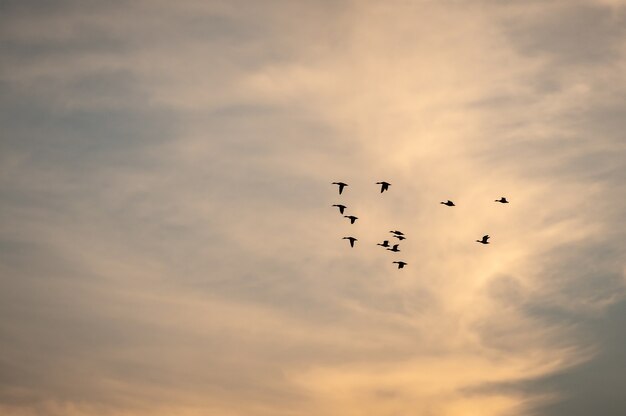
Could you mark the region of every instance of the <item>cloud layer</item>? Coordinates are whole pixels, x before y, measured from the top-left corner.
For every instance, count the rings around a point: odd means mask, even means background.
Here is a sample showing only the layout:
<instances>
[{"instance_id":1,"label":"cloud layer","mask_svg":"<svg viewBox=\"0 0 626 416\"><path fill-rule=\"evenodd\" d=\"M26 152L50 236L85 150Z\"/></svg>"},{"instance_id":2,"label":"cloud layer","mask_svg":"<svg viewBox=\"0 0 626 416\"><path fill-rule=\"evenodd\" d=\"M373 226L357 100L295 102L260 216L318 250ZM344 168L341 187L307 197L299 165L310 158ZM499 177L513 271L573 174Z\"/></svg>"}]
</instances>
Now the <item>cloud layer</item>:
<instances>
[{"instance_id":1,"label":"cloud layer","mask_svg":"<svg viewBox=\"0 0 626 416\"><path fill-rule=\"evenodd\" d=\"M0 19L0 96L2 135L0 153L0 413L31 415L363 415L575 415L601 408L606 416L625 413L617 386L623 385L624 339L613 334L624 325L624 213L626 95L624 25L626 10L620 2L303 2L64 2L4 2ZM399 228L409 236L396 256L374 245ZM331 205L340 202L361 219L351 226ZM331 182L337 179L351 184L340 197ZM375 181L391 181L390 191L380 196ZM488 247L473 242L485 233L493 237ZM353 250L342 237L348 234L360 239ZM400 258L409 264L400 271L391 262ZM448 198L458 203L453 209L438 204ZM492 202L505 194L509 206Z\"/></svg>"}]
</instances>

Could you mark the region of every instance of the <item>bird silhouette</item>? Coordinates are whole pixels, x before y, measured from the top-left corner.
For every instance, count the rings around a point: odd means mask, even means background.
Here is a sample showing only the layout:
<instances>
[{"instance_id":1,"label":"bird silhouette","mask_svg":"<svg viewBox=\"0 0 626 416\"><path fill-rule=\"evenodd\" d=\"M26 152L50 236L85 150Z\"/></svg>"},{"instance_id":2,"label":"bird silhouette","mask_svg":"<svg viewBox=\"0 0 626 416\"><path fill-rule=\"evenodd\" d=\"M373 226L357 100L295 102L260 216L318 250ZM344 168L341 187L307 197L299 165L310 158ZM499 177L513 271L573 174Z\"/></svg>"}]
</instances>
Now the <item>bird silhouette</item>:
<instances>
[{"instance_id":1,"label":"bird silhouette","mask_svg":"<svg viewBox=\"0 0 626 416\"><path fill-rule=\"evenodd\" d=\"M391 248L387 248L387 250L395 252L399 252L400 250L398 249L399 245L400 244L396 244Z\"/></svg>"},{"instance_id":2,"label":"bird silhouette","mask_svg":"<svg viewBox=\"0 0 626 416\"><path fill-rule=\"evenodd\" d=\"M384 240L383 243L377 243L377 245L384 247L391 247L389 246L389 242L388 240Z\"/></svg>"},{"instance_id":3,"label":"bird silhouette","mask_svg":"<svg viewBox=\"0 0 626 416\"><path fill-rule=\"evenodd\" d=\"M493 201L496 202L505 203L509 203L509 202L505 197L501 197L501 199Z\"/></svg>"},{"instance_id":4,"label":"bird silhouette","mask_svg":"<svg viewBox=\"0 0 626 416\"><path fill-rule=\"evenodd\" d=\"M341 182L333 182L332 184L338 185L339 187L339 194L342 194L344 187L348 186L348 184Z\"/></svg>"},{"instance_id":5,"label":"bird silhouette","mask_svg":"<svg viewBox=\"0 0 626 416\"><path fill-rule=\"evenodd\" d=\"M344 237L341 239L345 239L349 240L349 244L350 242L351 247L355 247L354 246L355 241L359 241L356 238L352 237Z\"/></svg>"},{"instance_id":6,"label":"bird silhouette","mask_svg":"<svg viewBox=\"0 0 626 416\"><path fill-rule=\"evenodd\" d=\"M401 241L405 239L406 239L406 237L402 235L395 235L394 233L393 237L397 238Z\"/></svg>"},{"instance_id":7,"label":"bird silhouette","mask_svg":"<svg viewBox=\"0 0 626 416\"><path fill-rule=\"evenodd\" d=\"M340 214L343 214L346 207L347 206L339 204L335 204L331 206L336 207L340 208L339 209Z\"/></svg>"},{"instance_id":8,"label":"bird silhouette","mask_svg":"<svg viewBox=\"0 0 626 416\"><path fill-rule=\"evenodd\" d=\"M390 183L384 181L375 183L381 185L381 191L379 192L383 193L383 192L388 190L390 185L391 185Z\"/></svg>"},{"instance_id":9,"label":"bird silhouette","mask_svg":"<svg viewBox=\"0 0 626 416\"><path fill-rule=\"evenodd\" d=\"M401 261L395 261L391 263L397 263L398 265L398 269L400 269L404 268L404 266L408 264L408 263Z\"/></svg>"},{"instance_id":10,"label":"bird silhouette","mask_svg":"<svg viewBox=\"0 0 626 416\"><path fill-rule=\"evenodd\" d=\"M489 244L489 242L487 240L491 237L488 235L484 235L482 238L482 240L476 240L476 242L478 242L482 244Z\"/></svg>"},{"instance_id":11,"label":"bird silhouette","mask_svg":"<svg viewBox=\"0 0 626 416\"><path fill-rule=\"evenodd\" d=\"M405 234L399 231L395 230L393 231L388 231L391 233L398 235L403 235Z\"/></svg>"},{"instance_id":12,"label":"bird silhouette","mask_svg":"<svg viewBox=\"0 0 626 416\"><path fill-rule=\"evenodd\" d=\"M445 205L448 206L455 206L455 205L452 201L448 200L445 202L440 202L440 203Z\"/></svg>"},{"instance_id":13,"label":"bird silhouette","mask_svg":"<svg viewBox=\"0 0 626 416\"><path fill-rule=\"evenodd\" d=\"M355 222L358 218L358 217L351 215L349 216L345 216L343 217L348 218L350 219L350 223L352 224L356 223Z\"/></svg>"}]
</instances>

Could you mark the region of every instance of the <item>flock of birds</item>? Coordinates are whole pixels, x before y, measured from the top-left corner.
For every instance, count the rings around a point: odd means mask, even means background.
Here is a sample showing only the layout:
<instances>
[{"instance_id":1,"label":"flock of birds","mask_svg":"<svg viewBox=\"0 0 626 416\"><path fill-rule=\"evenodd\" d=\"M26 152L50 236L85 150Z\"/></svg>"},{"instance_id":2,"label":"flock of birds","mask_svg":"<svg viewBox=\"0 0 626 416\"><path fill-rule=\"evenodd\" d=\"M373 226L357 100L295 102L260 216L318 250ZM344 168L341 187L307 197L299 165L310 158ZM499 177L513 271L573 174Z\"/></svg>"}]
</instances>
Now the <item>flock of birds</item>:
<instances>
[{"instance_id":1,"label":"flock of birds","mask_svg":"<svg viewBox=\"0 0 626 416\"><path fill-rule=\"evenodd\" d=\"M399 248L399 244L390 245L390 240L385 240L381 243L377 243L377 245L383 247L392 252L400 252ZM390 232L394 238L396 238L401 241L407 238L403 232L397 230L393 230L388 232ZM380 186L380 193L382 193L389 190L390 183L383 181L375 183ZM337 185L340 196L344 189L348 184L341 182L332 182L332 184ZM333 204L332 207L337 207L342 216L347 208L344 204ZM479 240L475 241L482 244L489 244L490 235L485 235ZM347 236L342 238L348 240L351 247L354 247L357 238L351 236ZM409 264L404 261L393 261L392 263L397 264L399 270ZM354 224L358 217L351 215L344 215L344 217L350 219L350 224ZM455 207L454 201L448 200L440 203L449 207ZM499 199L493 201L495 202L505 204L509 203L505 196Z\"/></svg>"}]
</instances>

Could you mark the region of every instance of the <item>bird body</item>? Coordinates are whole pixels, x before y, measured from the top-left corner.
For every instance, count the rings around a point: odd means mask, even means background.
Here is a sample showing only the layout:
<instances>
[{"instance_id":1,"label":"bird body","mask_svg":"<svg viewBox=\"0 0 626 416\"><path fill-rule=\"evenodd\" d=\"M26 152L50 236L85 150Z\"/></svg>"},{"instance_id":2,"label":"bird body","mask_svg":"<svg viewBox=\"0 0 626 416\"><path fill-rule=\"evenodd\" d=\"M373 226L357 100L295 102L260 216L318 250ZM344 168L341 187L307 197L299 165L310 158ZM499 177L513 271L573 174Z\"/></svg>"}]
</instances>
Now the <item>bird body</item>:
<instances>
[{"instance_id":1,"label":"bird body","mask_svg":"<svg viewBox=\"0 0 626 416\"><path fill-rule=\"evenodd\" d=\"M400 250L398 249L399 245L400 244L396 244L391 248L387 248L387 250L395 252L399 252Z\"/></svg>"},{"instance_id":2,"label":"bird body","mask_svg":"<svg viewBox=\"0 0 626 416\"><path fill-rule=\"evenodd\" d=\"M489 242L487 240L491 237L488 235L484 235L482 238L482 240L476 240L476 242L478 242L482 244L489 244Z\"/></svg>"},{"instance_id":3,"label":"bird body","mask_svg":"<svg viewBox=\"0 0 626 416\"><path fill-rule=\"evenodd\" d=\"M401 241L405 239L406 239L406 237L402 235L393 235L393 237L394 237Z\"/></svg>"},{"instance_id":4,"label":"bird body","mask_svg":"<svg viewBox=\"0 0 626 416\"><path fill-rule=\"evenodd\" d=\"M388 240L384 240L383 243L377 243L377 245L384 247L391 247L389 246L389 242Z\"/></svg>"},{"instance_id":5,"label":"bird body","mask_svg":"<svg viewBox=\"0 0 626 416\"><path fill-rule=\"evenodd\" d=\"M353 224L354 224L354 223L358 218L358 217L351 215L349 216L345 216L343 217L348 218L350 219L350 223Z\"/></svg>"},{"instance_id":6,"label":"bird body","mask_svg":"<svg viewBox=\"0 0 626 416\"><path fill-rule=\"evenodd\" d=\"M393 231L389 231L390 233L398 235L403 235L405 234L399 231L395 230Z\"/></svg>"},{"instance_id":7,"label":"bird body","mask_svg":"<svg viewBox=\"0 0 626 416\"><path fill-rule=\"evenodd\" d=\"M400 269L404 268L404 266L408 264L408 263L401 261L395 261L391 263L397 263L398 265L398 269Z\"/></svg>"},{"instance_id":8,"label":"bird body","mask_svg":"<svg viewBox=\"0 0 626 416\"><path fill-rule=\"evenodd\" d=\"M354 247L354 245L355 241L359 241L356 238L352 237L344 237L341 239L345 239L349 240L350 246L353 247Z\"/></svg>"},{"instance_id":9,"label":"bird body","mask_svg":"<svg viewBox=\"0 0 626 416\"><path fill-rule=\"evenodd\" d=\"M442 204L448 206L455 206L455 205L452 201L448 200L445 202L439 202Z\"/></svg>"},{"instance_id":10,"label":"bird body","mask_svg":"<svg viewBox=\"0 0 626 416\"><path fill-rule=\"evenodd\" d=\"M338 185L339 187L339 194L342 194L344 187L348 186L348 184L341 182L333 182L332 184Z\"/></svg>"},{"instance_id":11,"label":"bird body","mask_svg":"<svg viewBox=\"0 0 626 416\"><path fill-rule=\"evenodd\" d=\"M384 181L375 183L381 185L381 191L379 192L383 193L383 192L388 190L390 185L391 185L390 183Z\"/></svg>"},{"instance_id":12,"label":"bird body","mask_svg":"<svg viewBox=\"0 0 626 416\"><path fill-rule=\"evenodd\" d=\"M341 215L342 214L343 214L346 207L345 205L339 204L335 204L331 206L336 207L338 207Z\"/></svg>"},{"instance_id":13,"label":"bird body","mask_svg":"<svg viewBox=\"0 0 626 416\"><path fill-rule=\"evenodd\" d=\"M501 199L493 201L496 202L505 203L509 203L509 201L505 198L507 197L501 197Z\"/></svg>"}]
</instances>

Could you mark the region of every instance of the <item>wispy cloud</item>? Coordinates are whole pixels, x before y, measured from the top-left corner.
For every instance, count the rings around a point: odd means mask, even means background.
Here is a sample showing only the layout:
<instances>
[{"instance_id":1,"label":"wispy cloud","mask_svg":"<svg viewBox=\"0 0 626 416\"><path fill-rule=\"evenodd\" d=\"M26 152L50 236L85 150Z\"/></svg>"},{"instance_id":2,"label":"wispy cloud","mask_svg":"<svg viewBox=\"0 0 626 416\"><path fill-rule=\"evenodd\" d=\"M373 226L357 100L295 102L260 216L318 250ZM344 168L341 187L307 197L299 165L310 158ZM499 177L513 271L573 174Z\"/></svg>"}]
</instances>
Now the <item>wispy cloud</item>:
<instances>
[{"instance_id":1,"label":"wispy cloud","mask_svg":"<svg viewBox=\"0 0 626 416\"><path fill-rule=\"evenodd\" d=\"M604 331L620 325L624 291L624 184L624 77L623 6L618 2L437 3L311 2L185 2L122 2L86 5L81 2L5 3L0 24L1 55L0 230L0 411L18 415L164 414L283 415L392 415L529 414L574 414L571 409L601 408L608 399L619 411L624 403L574 379L593 377L620 382L623 340ZM390 262L398 258L374 245L398 227L409 235L399 254L409 265L400 272ZM351 226L330 206L340 200L361 219ZM341 179L351 184L340 198L330 182ZM374 182L389 179L392 188L381 197ZM484 247L473 242L488 232L494 244ZM349 233L360 238L354 250L341 238ZM512 201L506 207L492 201L504 194ZM438 203L449 198L458 204L450 209Z\"/></svg>"}]
</instances>

